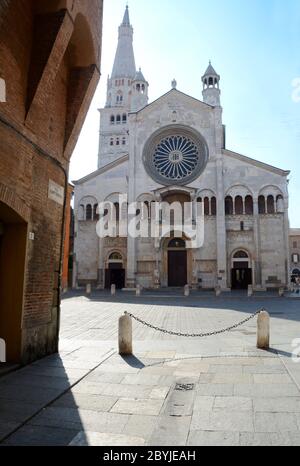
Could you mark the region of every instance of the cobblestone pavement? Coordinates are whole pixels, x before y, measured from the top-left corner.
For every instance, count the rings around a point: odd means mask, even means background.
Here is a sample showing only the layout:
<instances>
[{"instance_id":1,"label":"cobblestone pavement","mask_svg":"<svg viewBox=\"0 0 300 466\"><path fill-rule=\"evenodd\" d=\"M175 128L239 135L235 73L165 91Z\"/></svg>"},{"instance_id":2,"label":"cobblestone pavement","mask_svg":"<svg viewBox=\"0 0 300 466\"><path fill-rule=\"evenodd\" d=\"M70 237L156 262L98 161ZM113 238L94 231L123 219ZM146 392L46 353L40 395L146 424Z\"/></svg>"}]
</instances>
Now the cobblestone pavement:
<instances>
[{"instance_id":1,"label":"cobblestone pavement","mask_svg":"<svg viewBox=\"0 0 300 466\"><path fill-rule=\"evenodd\" d=\"M115 298L99 292L89 298L78 295L66 295L62 307L61 352L0 378L0 437L3 445L142 445L157 446L176 445L300 445L300 365L292 360L292 341L300 337L300 309L298 300L265 295L249 299L242 295L226 295L216 298L208 293L184 298L179 292L146 294L139 298L129 294L118 294ZM195 333L220 329L241 321L263 306L270 312L272 332L271 340L272 348L269 352L256 350L256 319L232 332L204 339L193 339L174 337L156 332L134 322L134 357L122 358L117 353L117 338L118 318L124 311L128 311L154 324L168 329Z\"/></svg>"}]
</instances>

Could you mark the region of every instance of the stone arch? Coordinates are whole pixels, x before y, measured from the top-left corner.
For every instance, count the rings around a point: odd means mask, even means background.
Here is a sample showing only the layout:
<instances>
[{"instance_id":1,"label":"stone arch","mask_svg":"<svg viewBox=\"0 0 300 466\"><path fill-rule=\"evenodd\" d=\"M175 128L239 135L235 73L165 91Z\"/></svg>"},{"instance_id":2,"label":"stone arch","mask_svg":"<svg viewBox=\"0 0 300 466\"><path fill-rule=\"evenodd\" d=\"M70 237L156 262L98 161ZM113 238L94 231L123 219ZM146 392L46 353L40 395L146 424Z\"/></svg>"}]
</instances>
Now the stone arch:
<instances>
[{"instance_id":1,"label":"stone arch","mask_svg":"<svg viewBox=\"0 0 300 466\"><path fill-rule=\"evenodd\" d=\"M227 189L225 196L231 196L234 198L237 196L241 196L244 198L249 195L250 195L253 197L254 195L252 191L247 185L240 184L236 184Z\"/></svg>"},{"instance_id":2,"label":"stone arch","mask_svg":"<svg viewBox=\"0 0 300 466\"><path fill-rule=\"evenodd\" d=\"M0 202L2 202L8 206L14 211L18 214L18 216L26 222L29 222L30 216L30 209L25 203L16 193L6 186L1 183L0 184Z\"/></svg>"},{"instance_id":3,"label":"stone arch","mask_svg":"<svg viewBox=\"0 0 300 466\"><path fill-rule=\"evenodd\" d=\"M94 44L93 39L88 21L82 13L77 13L74 23L74 29L68 46L67 53L68 58L71 68L78 67L88 67L93 64L97 62Z\"/></svg>"},{"instance_id":4,"label":"stone arch","mask_svg":"<svg viewBox=\"0 0 300 466\"><path fill-rule=\"evenodd\" d=\"M231 285L232 289L247 289L249 285L253 284L254 275L252 255L248 249L243 246L234 249L229 257L231 273Z\"/></svg>"},{"instance_id":5,"label":"stone arch","mask_svg":"<svg viewBox=\"0 0 300 466\"><path fill-rule=\"evenodd\" d=\"M98 207L98 202L95 196L85 196L78 202L77 211L77 217L79 221L92 220L96 220L95 213L95 208L96 204Z\"/></svg>"}]
</instances>

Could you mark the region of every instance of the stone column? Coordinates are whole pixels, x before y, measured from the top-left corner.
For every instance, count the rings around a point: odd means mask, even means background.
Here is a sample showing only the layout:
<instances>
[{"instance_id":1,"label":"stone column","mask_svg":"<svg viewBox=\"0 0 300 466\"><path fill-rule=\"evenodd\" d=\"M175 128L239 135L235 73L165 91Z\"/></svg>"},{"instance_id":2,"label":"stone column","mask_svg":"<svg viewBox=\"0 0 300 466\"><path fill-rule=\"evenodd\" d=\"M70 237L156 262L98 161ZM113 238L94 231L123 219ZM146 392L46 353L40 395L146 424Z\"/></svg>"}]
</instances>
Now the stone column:
<instances>
[{"instance_id":1,"label":"stone column","mask_svg":"<svg viewBox=\"0 0 300 466\"><path fill-rule=\"evenodd\" d=\"M219 155L216 162L217 178L217 270L217 277L220 278L217 283L223 290L228 288L227 275L227 253L226 234L225 211L224 183L223 180L223 166L222 155Z\"/></svg>"},{"instance_id":2,"label":"stone column","mask_svg":"<svg viewBox=\"0 0 300 466\"><path fill-rule=\"evenodd\" d=\"M129 150L130 155L129 160L129 166L128 189L128 202L129 206L136 201L135 188L135 182L136 178L135 173L135 161L136 155L135 131L136 121L135 123L136 116L132 115L130 118L130 127ZM136 261L136 245L137 239L132 237L128 233L127 244L127 288L135 288L136 282L136 270L137 266ZM128 213L128 226L131 219L131 217Z\"/></svg>"},{"instance_id":3,"label":"stone column","mask_svg":"<svg viewBox=\"0 0 300 466\"><path fill-rule=\"evenodd\" d=\"M288 210L289 208L289 202L288 197L287 197L284 202L284 234L285 246L286 268L286 285L287 285L289 289L291 285L291 272L290 274L291 268L290 245L289 240L289 231L290 227Z\"/></svg>"},{"instance_id":4,"label":"stone column","mask_svg":"<svg viewBox=\"0 0 300 466\"><path fill-rule=\"evenodd\" d=\"M98 279L97 288L100 289L104 289L105 285L104 281L105 279L105 270L104 251L104 240L103 238L99 238L99 243L98 241L99 246L98 261Z\"/></svg>"},{"instance_id":5,"label":"stone column","mask_svg":"<svg viewBox=\"0 0 300 466\"><path fill-rule=\"evenodd\" d=\"M255 281L253 285L259 288L263 287L262 286L262 278L261 263L260 232L260 221L258 205L258 201L255 197L254 201L253 224L254 233L255 253Z\"/></svg>"}]
</instances>

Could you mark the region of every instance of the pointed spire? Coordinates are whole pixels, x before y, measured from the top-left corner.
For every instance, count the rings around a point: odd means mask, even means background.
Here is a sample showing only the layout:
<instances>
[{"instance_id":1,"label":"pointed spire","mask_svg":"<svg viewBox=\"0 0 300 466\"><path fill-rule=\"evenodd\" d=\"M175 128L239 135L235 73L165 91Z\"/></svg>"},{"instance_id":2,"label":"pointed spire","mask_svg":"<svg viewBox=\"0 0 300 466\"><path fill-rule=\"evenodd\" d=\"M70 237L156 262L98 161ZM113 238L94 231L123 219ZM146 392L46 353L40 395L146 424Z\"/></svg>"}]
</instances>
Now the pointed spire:
<instances>
[{"instance_id":1,"label":"pointed spire","mask_svg":"<svg viewBox=\"0 0 300 466\"><path fill-rule=\"evenodd\" d=\"M216 72L211 63L211 61L209 61L209 65L203 77L208 76L214 76L219 77L218 73Z\"/></svg>"},{"instance_id":2,"label":"pointed spire","mask_svg":"<svg viewBox=\"0 0 300 466\"><path fill-rule=\"evenodd\" d=\"M127 78L134 79L136 73L136 69L134 53L133 48L133 29L130 23L129 13L129 9L127 4L124 16L123 21L119 28L119 37L118 44L111 79L120 78Z\"/></svg>"},{"instance_id":3,"label":"pointed spire","mask_svg":"<svg viewBox=\"0 0 300 466\"><path fill-rule=\"evenodd\" d=\"M129 8L127 4L126 9L124 14L123 23L122 21L122 26L130 26L129 12Z\"/></svg>"},{"instance_id":4,"label":"pointed spire","mask_svg":"<svg viewBox=\"0 0 300 466\"><path fill-rule=\"evenodd\" d=\"M135 81L146 81L146 80L142 72L141 68L140 67L138 72L137 70L134 80Z\"/></svg>"}]
</instances>

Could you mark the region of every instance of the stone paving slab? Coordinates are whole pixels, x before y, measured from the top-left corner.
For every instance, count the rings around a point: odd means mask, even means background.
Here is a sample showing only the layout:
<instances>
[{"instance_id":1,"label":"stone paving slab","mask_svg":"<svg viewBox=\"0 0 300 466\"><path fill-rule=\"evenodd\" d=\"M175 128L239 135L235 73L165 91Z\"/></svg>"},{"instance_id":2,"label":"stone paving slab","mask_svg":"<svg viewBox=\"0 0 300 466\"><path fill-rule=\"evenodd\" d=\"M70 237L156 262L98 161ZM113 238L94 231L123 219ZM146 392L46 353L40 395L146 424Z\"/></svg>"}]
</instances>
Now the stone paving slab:
<instances>
[{"instance_id":1,"label":"stone paving slab","mask_svg":"<svg viewBox=\"0 0 300 466\"><path fill-rule=\"evenodd\" d=\"M291 343L294 338L300 338L299 311L294 300L268 299L268 307L272 315L272 350L266 352L255 348L255 320L238 331L207 339L191 339L171 337L134 324L134 357L122 359L117 353L117 319L127 309L155 324L190 332L196 329L209 330L239 321L255 310L262 300L228 299L224 300L174 297L170 300L137 300L133 297L124 296L123 302L118 295L113 302L110 297L95 296L91 299L71 297L63 303L62 322L61 354L48 357L12 374L0 379L0 439L15 431L5 440L4 445L99 445L112 446L147 445L151 446L222 445L300 445L300 364L293 363L291 357ZM176 384L180 384L182 391L175 391ZM194 384L190 391L186 386Z\"/></svg>"}]
</instances>

